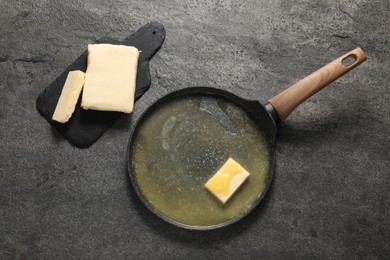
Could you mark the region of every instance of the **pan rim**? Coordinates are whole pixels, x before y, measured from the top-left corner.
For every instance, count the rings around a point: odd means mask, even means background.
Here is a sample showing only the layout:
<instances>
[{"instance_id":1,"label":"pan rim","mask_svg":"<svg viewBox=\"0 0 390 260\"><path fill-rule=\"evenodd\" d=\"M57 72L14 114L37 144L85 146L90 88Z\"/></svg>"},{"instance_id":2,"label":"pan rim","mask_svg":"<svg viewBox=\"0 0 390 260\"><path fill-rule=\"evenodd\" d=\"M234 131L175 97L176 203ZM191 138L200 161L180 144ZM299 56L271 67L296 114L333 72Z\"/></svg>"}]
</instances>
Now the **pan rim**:
<instances>
[{"instance_id":1,"label":"pan rim","mask_svg":"<svg viewBox=\"0 0 390 260\"><path fill-rule=\"evenodd\" d=\"M276 162L275 147L276 125L274 121L262 104L258 101L248 100L240 97L228 91L216 88L201 86L197 86L195 87L188 87L173 91L167 94L153 102L142 112L131 129L127 150L127 154L126 161L128 174L133 188L136 192L138 198L147 209L151 211L154 215L175 226L189 230L213 230L228 226L237 222L252 212L260 203L268 192L268 191L273 179L276 166ZM263 108L268 115L274 131L272 135L272 139L268 140L268 150L270 154L270 161L267 179L263 190L259 195L255 202L250 205L244 212L226 221L217 224L207 225L189 225L169 218L162 213L155 209L151 202L149 202L143 194L136 179L131 162L131 154L137 131L144 121L154 110L160 104L165 102L173 96L177 98L185 96L190 94L197 94L218 96L229 100L245 110L254 121L253 116L251 115L249 106L255 105Z\"/></svg>"}]
</instances>

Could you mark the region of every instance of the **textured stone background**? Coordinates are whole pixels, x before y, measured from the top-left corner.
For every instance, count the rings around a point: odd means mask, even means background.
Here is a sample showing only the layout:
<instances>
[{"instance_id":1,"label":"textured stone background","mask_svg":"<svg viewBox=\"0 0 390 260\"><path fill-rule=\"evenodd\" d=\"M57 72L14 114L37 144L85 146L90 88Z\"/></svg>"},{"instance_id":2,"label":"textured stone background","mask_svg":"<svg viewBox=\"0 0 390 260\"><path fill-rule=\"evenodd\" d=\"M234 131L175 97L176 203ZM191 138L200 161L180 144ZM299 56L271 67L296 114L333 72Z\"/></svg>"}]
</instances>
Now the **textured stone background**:
<instances>
[{"instance_id":1,"label":"textured stone background","mask_svg":"<svg viewBox=\"0 0 390 260\"><path fill-rule=\"evenodd\" d=\"M0 258L150 258L157 255L163 258L247 258L255 256L271 259L317 259L386 258L390 255L390 85L389 45L390 2L386 0L351 0L329 1L318 0L206 1L181 0L169 1L100 0L96 1L0 0ZM131 124L150 103L172 90L198 85L203 85L226 89L243 97L265 101L309 73L356 46L362 47L367 53L369 60L300 106L279 129L277 140L277 170L271 190L261 205L245 219L227 228L208 232L190 232L166 224L148 212L135 196L126 172L126 148ZM84 150L73 148L35 111L35 99L86 47L88 43L103 37L123 38L149 21L158 21L165 25L167 33L165 45L151 62L152 88L136 105L134 115L111 129L93 146Z\"/></svg>"}]
</instances>

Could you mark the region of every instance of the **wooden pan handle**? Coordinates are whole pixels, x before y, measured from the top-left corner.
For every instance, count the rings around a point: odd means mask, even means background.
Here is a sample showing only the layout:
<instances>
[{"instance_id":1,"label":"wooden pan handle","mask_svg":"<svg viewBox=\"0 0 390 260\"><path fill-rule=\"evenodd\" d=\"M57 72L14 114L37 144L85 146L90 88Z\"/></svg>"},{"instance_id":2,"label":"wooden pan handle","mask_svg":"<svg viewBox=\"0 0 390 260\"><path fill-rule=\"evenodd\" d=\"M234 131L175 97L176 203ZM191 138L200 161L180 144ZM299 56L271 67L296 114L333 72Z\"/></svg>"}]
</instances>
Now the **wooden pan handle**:
<instances>
[{"instance_id":1,"label":"wooden pan handle","mask_svg":"<svg viewBox=\"0 0 390 260\"><path fill-rule=\"evenodd\" d=\"M356 48L316 71L282 92L269 100L269 102L277 112L280 118L280 121L284 121L294 109L307 99L341 76L348 72L363 62L367 59L366 55L362 49ZM355 60L352 64L346 66L342 63L348 58Z\"/></svg>"}]
</instances>

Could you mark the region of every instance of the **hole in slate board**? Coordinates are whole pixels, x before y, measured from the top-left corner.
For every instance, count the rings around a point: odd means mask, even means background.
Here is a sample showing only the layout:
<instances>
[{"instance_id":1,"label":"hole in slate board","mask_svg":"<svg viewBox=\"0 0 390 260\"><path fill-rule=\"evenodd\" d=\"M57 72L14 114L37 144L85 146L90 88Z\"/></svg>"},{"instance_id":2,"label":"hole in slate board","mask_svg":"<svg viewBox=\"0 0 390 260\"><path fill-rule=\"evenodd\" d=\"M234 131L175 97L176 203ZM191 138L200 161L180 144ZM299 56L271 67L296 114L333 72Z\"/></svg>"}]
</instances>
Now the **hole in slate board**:
<instances>
[{"instance_id":1,"label":"hole in slate board","mask_svg":"<svg viewBox=\"0 0 390 260\"><path fill-rule=\"evenodd\" d=\"M118 112L87 110L82 109L80 105L81 101L81 96L78 101L74 113L68 122L64 124L58 123L51 119L58 101L60 95L66 78L69 72L75 70L80 70L85 72L87 67L87 51L85 51L70 65L47 87L42 91L37 100L36 107L39 112L65 139L78 148L87 148L95 142L112 126L119 120L128 120L128 115ZM145 25L122 41L110 39L100 40L94 43L119 44L136 47L140 52L137 75L136 92L136 100L144 94L149 89L151 82L149 67L149 62L154 55L161 47L165 38L165 30L162 24L156 22L152 22Z\"/></svg>"}]
</instances>

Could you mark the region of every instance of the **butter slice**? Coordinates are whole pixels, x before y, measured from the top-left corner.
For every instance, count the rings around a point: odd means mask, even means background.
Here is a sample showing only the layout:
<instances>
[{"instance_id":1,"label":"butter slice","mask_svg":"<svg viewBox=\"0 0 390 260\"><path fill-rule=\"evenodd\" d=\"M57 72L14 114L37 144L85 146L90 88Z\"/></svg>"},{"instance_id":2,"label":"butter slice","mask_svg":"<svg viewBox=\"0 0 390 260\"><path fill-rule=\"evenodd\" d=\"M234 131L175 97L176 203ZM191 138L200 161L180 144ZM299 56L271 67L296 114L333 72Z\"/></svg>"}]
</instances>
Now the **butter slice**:
<instances>
[{"instance_id":1,"label":"butter slice","mask_svg":"<svg viewBox=\"0 0 390 260\"><path fill-rule=\"evenodd\" d=\"M206 188L224 204L228 200L250 175L241 165L231 158L229 158L221 168L215 173L213 177L209 179L205 185Z\"/></svg>"},{"instance_id":2,"label":"butter slice","mask_svg":"<svg viewBox=\"0 0 390 260\"><path fill-rule=\"evenodd\" d=\"M133 109L136 84L136 80L139 52L137 48L129 46L105 44L90 44L88 47L88 62L84 87L81 106L85 109L99 110L104 111L115 111L127 113L131 113Z\"/></svg>"},{"instance_id":3,"label":"butter slice","mask_svg":"<svg viewBox=\"0 0 390 260\"><path fill-rule=\"evenodd\" d=\"M70 71L67 77L55 110L52 119L58 122L63 123L67 122L72 115L75 109L75 106L77 102L84 84L85 78L85 73L81 71Z\"/></svg>"}]
</instances>

